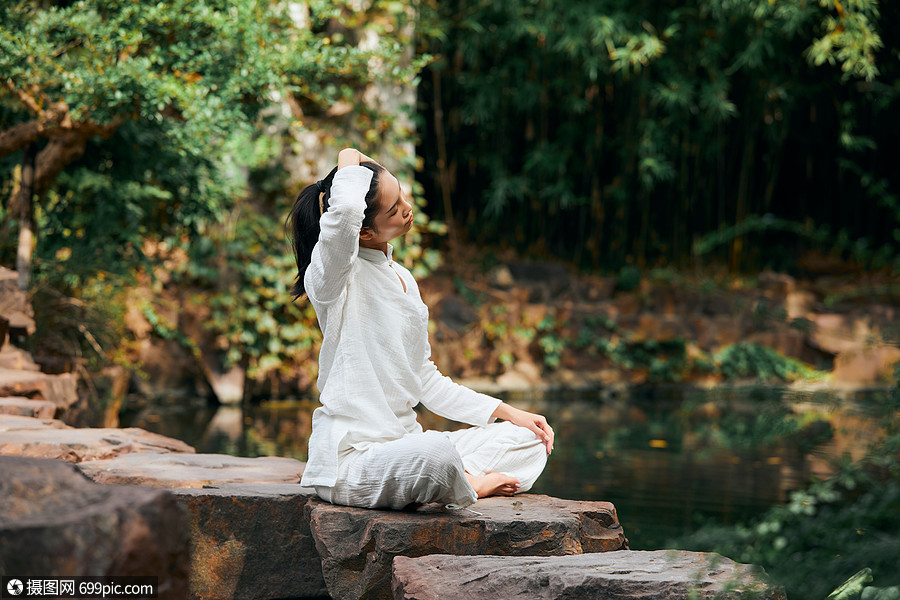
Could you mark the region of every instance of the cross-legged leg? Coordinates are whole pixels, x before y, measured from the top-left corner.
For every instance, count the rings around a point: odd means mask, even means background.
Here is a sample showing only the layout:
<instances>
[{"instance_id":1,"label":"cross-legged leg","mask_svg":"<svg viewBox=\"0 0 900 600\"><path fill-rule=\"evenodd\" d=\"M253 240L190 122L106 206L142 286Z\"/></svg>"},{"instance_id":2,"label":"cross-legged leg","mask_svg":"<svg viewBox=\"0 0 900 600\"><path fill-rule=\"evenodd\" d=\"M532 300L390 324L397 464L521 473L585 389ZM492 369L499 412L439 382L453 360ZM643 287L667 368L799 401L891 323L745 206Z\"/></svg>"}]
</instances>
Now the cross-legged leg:
<instances>
[{"instance_id":1,"label":"cross-legged leg","mask_svg":"<svg viewBox=\"0 0 900 600\"><path fill-rule=\"evenodd\" d=\"M482 498L479 486L487 488L495 487L494 492L483 495L509 495L529 490L533 485L545 467L547 456L544 443L531 431L508 422L500 422L481 427L472 427L448 433L461 457L468 477L473 486Z\"/></svg>"},{"instance_id":2,"label":"cross-legged leg","mask_svg":"<svg viewBox=\"0 0 900 600\"><path fill-rule=\"evenodd\" d=\"M401 509L413 503L423 504L433 502L466 506L477 500L477 495L467 478L461 457L447 435L441 432L430 431L419 434L410 434L399 440L376 444L361 452L351 451L340 459L338 480L335 486L319 494L333 503L368 508L386 508Z\"/></svg>"}]
</instances>

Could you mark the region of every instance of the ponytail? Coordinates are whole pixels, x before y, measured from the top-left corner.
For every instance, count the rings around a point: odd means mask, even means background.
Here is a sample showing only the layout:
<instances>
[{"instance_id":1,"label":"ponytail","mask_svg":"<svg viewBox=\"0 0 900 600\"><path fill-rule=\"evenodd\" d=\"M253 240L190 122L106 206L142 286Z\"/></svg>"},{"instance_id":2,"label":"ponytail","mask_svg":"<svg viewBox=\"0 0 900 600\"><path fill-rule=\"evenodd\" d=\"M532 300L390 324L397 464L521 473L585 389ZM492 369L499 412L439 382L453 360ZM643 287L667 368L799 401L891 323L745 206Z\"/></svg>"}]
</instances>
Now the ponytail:
<instances>
[{"instance_id":1,"label":"ponytail","mask_svg":"<svg viewBox=\"0 0 900 600\"><path fill-rule=\"evenodd\" d=\"M319 218L328 210L333 179L337 171L336 166L325 178L304 188L297 197L289 214L286 225L290 232L293 251L297 263L298 273L291 290L292 298L296 300L305 293L304 280L305 273L311 261L312 251L319 238L320 232ZM377 211L377 204L375 200L377 196L379 175L384 168L373 162L364 162L359 165L374 171L368 192L365 197L366 205L362 227L370 227Z\"/></svg>"}]
</instances>

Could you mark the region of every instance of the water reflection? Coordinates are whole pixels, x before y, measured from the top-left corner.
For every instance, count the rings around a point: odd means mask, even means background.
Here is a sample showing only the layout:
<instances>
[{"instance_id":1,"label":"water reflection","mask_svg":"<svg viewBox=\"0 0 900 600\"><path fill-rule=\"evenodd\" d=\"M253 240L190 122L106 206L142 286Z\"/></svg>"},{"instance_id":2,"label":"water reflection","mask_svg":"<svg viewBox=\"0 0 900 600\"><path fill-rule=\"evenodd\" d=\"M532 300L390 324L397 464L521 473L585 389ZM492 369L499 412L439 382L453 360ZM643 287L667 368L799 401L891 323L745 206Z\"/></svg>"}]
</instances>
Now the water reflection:
<instances>
[{"instance_id":1,"label":"water reflection","mask_svg":"<svg viewBox=\"0 0 900 600\"><path fill-rule=\"evenodd\" d=\"M311 431L311 413L318 404L310 399L289 401L272 401L247 407L233 406L210 407L204 404L198 405L181 402L168 402L136 408L123 412L119 417L123 427L132 426L139 427L184 441L192 445L201 453L221 453L247 457L268 456L281 456L306 460L308 439Z\"/></svg>"},{"instance_id":2,"label":"water reflection","mask_svg":"<svg viewBox=\"0 0 900 600\"><path fill-rule=\"evenodd\" d=\"M600 391L520 395L504 398L519 407L544 413L557 431L557 443L546 470L533 491L573 499L613 501L634 549L664 548L667 540L688 532L704 522L733 523L751 517L788 498L788 492L805 486L811 475L826 475L831 459L845 452L860 453L876 433L874 424L866 415L864 398L838 400L831 395L756 388L686 391L667 393L656 391L614 397ZM305 460L314 400L272 401L252 406L214 408L178 405L151 406L122 415L123 426L137 426L189 442L200 452L217 452L245 456L278 455ZM423 410L419 421L428 429L454 429L458 425Z\"/></svg>"}]
</instances>

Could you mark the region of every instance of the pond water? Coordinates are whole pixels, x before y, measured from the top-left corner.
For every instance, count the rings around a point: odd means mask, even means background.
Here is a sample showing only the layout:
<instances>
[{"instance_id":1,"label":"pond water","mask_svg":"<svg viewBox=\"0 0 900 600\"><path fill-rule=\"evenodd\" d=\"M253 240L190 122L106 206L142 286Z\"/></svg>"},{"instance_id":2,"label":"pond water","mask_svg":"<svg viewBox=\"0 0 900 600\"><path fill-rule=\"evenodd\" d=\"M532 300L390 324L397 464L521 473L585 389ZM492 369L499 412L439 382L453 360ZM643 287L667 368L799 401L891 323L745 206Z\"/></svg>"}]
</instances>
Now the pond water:
<instances>
[{"instance_id":1,"label":"pond water","mask_svg":"<svg viewBox=\"0 0 900 600\"><path fill-rule=\"evenodd\" d=\"M805 486L811 476L828 475L832 459L848 452L859 457L877 431L866 415L866 395L852 395L841 399L832 394L761 388L723 388L703 390L682 387L613 394L608 391L561 391L508 395L504 399L521 408L545 414L557 433L557 444L544 473L532 491L563 498L613 501L633 550L666 548L669 541L708 522L730 524L749 518L786 499L791 491ZM312 411L318 404L312 400L268 401L245 407L206 407L171 401L126 409L121 416L121 426L137 426L182 440L202 451L253 457L273 455L305 459ZM425 428L452 429L459 425L423 411L419 419Z\"/></svg>"}]
</instances>

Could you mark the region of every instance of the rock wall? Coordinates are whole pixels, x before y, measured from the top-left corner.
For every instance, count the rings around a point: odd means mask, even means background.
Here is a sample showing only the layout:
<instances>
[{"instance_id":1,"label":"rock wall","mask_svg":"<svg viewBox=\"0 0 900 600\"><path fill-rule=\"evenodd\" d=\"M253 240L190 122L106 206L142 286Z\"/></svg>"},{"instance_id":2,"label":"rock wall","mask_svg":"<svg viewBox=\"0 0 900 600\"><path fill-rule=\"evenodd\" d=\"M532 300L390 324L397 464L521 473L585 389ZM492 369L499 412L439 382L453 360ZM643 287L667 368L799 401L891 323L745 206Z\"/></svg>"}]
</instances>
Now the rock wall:
<instances>
[{"instance_id":1,"label":"rock wall","mask_svg":"<svg viewBox=\"0 0 900 600\"><path fill-rule=\"evenodd\" d=\"M16 272L0 266L0 398L15 397L17 401L0 404L0 414L28 414L27 401L32 400L45 403L42 415L46 415L46 403L54 405L54 416L61 415L77 403L77 376L70 374L53 375L42 373L30 354L12 343L22 343L35 329L34 314L26 293L18 290Z\"/></svg>"}]
</instances>

